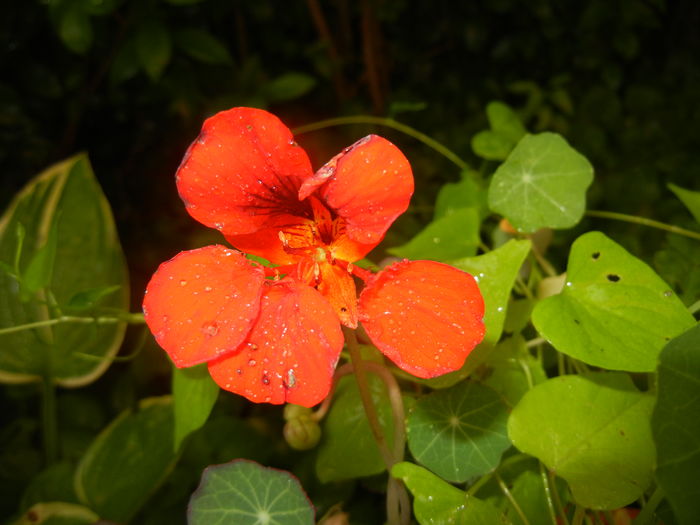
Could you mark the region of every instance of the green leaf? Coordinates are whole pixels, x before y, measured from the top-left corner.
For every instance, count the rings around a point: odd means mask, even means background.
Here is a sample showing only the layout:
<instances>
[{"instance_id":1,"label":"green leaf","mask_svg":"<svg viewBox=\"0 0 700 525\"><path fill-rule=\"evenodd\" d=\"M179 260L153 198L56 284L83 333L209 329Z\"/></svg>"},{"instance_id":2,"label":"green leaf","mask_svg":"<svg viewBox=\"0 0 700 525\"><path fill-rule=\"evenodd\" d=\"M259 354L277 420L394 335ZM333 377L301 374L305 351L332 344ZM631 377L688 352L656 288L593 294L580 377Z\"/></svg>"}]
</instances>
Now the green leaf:
<instances>
[{"instance_id":1,"label":"green leaf","mask_svg":"<svg viewBox=\"0 0 700 525\"><path fill-rule=\"evenodd\" d=\"M88 12L93 15L101 16L109 14L113 12L125 0L83 0L84 9Z\"/></svg>"},{"instance_id":2,"label":"green leaf","mask_svg":"<svg viewBox=\"0 0 700 525\"><path fill-rule=\"evenodd\" d=\"M414 496L414 511L416 520L422 525L436 524L453 525L481 525L502 523L501 515L492 505L475 497L471 497L465 492L447 483L426 469L408 462L404 462L394 465L391 475L402 480Z\"/></svg>"},{"instance_id":3,"label":"green leaf","mask_svg":"<svg viewBox=\"0 0 700 525\"><path fill-rule=\"evenodd\" d=\"M153 81L158 80L171 59L172 46L170 34L160 18L153 16L149 16L140 22L134 37L134 42L136 54L143 69Z\"/></svg>"},{"instance_id":4,"label":"green leaf","mask_svg":"<svg viewBox=\"0 0 700 525\"><path fill-rule=\"evenodd\" d=\"M650 395L637 391L628 375L623 373L597 373L586 377L572 375L556 377L536 386L525 395L514 409L508 422L508 433L514 445L523 452L537 457L551 470L568 482L575 501L582 506L597 509L614 509L628 505L640 497L651 482L655 456L655 451L649 424L654 398Z\"/></svg>"},{"instance_id":5,"label":"green leaf","mask_svg":"<svg viewBox=\"0 0 700 525\"><path fill-rule=\"evenodd\" d=\"M473 382L464 381L448 389L434 392L418 400L408 418L407 431L409 449L417 461L448 481L462 483L473 477L482 475L492 470L499 464L502 453L511 446L506 432L507 408L502 399L494 390Z\"/></svg>"},{"instance_id":6,"label":"green leaf","mask_svg":"<svg viewBox=\"0 0 700 525\"><path fill-rule=\"evenodd\" d=\"M484 384L497 392L511 406L515 406L525 393L534 385L544 382L547 378L541 362L529 352L522 337L518 335L507 339L498 344L495 350L489 354L486 363L491 370L489 375L483 380Z\"/></svg>"},{"instance_id":7,"label":"green leaf","mask_svg":"<svg viewBox=\"0 0 700 525\"><path fill-rule=\"evenodd\" d=\"M84 54L90 49L93 39L93 31L89 13L84 7L81 1L71 0L61 4L57 13L58 33L61 39L68 49L78 54Z\"/></svg>"},{"instance_id":8,"label":"green leaf","mask_svg":"<svg viewBox=\"0 0 700 525\"><path fill-rule=\"evenodd\" d=\"M569 228L578 223L585 210L585 196L586 190L593 180L593 169L587 159L571 147L560 135L553 133L542 133L537 135L527 135L523 137L502 165L495 172L489 188L488 201L491 210L506 217L515 228L522 232L532 232L545 227L558 229Z\"/></svg>"},{"instance_id":9,"label":"green leaf","mask_svg":"<svg viewBox=\"0 0 700 525\"><path fill-rule=\"evenodd\" d=\"M121 286L119 285L115 285L111 286L104 286L83 291L76 293L69 301L67 307L73 310L86 310L92 308L98 304L100 300L120 290Z\"/></svg>"},{"instance_id":10,"label":"green leaf","mask_svg":"<svg viewBox=\"0 0 700 525\"><path fill-rule=\"evenodd\" d=\"M248 460L236 460L225 464L207 467L203 473L200 485L190 499L188 521L188 525L209 525L213 523L227 523L244 525L277 524L287 524L312 525L314 521L314 509L296 478L286 472L264 467Z\"/></svg>"},{"instance_id":11,"label":"green leaf","mask_svg":"<svg viewBox=\"0 0 700 525\"><path fill-rule=\"evenodd\" d=\"M469 272L476 278L485 302L485 309L484 322L486 326L485 342L495 343L499 340L502 332L511 291L514 285L517 275L531 248L531 242L527 240L511 240L497 249L479 256L451 261L451 264L460 269Z\"/></svg>"},{"instance_id":12,"label":"green leaf","mask_svg":"<svg viewBox=\"0 0 700 525\"><path fill-rule=\"evenodd\" d=\"M697 475L700 470L700 417L700 355L697 351L700 347L700 325L696 326L669 342L659 356L658 381L658 400L653 413L651 424L658 455L656 477L668 500L679 523L683 525L691 525L697 522L697 518L700 514L700 487L697 482Z\"/></svg>"},{"instance_id":13,"label":"green leaf","mask_svg":"<svg viewBox=\"0 0 700 525\"><path fill-rule=\"evenodd\" d=\"M173 392L175 421L174 428L174 451L178 450L183 440L192 432L202 427L208 418L217 399L219 391L219 387L210 377L206 363L198 366L183 369L173 368L173 383L172 388Z\"/></svg>"},{"instance_id":14,"label":"green leaf","mask_svg":"<svg viewBox=\"0 0 700 525\"><path fill-rule=\"evenodd\" d=\"M81 501L99 514L101 518L123 523L131 519L170 472L177 458L173 451L173 406L169 397L143 399L137 411L126 411L113 421L93 442L80 461L75 476L75 487Z\"/></svg>"},{"instance_id":15,"label":"green leaf","mask_svg":"<svg viewBox=\"0 0 700 525\"><path fill-rule=\"evenodd\" d=\"M69 503L78 503L73 486L74 465L67 461L63 461L49 466L32 479L23 492L19 508L21 511L25 511L37 503L53 501L59 501Z\"/></svg>"},{"instance_id":16,"label":"green leaf","mask_svg":"<svg viewBox=\"0 0 700 525\"><path fill-rule=\"evenodd\" d=\"M206 0L163 0L167 3L178 6L191 5L193 5L202 2Z\"/></svg>"},{"instance_id":17,"label":"green leaf","mask_svg":"<svg viewBox=\"0 0 700 525\"><path fill-rule=\"evenodd\" d=\"M339 382L330 411L324 420L322 439L318 452L316 463L316 474L323 483L373 475L385 471L385 466L369 426L356 382L354 377L345 377ZM378 418L388 443L392 443L393 437L392 413L387 393L383 383L375 377L369 376L370 388L374 402L377 408Z\"/></svg>"},{"instance_id":18,"label":"green leaf","mask_svg":"<svg viewBox=\"0 0 700 525\"><path fill-rule=\"evenodd\" d=\"M658 354L667 342L693 325L695 321L680 300L652 269L600 232L590 232L578 238L572 246L567 269L567 282L562 292L538 303L533 312L532 320L536 329L558 350L591 365L609 369L648 372L655 371Z\"/></svg>"},{"instance_id":19,"label":"green leaf","mask_svg":"<svg viewBox=\"0 0 700 525\"><path fill-rule=\"evenodd\" d=\"M527 133L520 120L513 110L503 102L493 101L487 105L486 111L491 129L477 133L472 139L472 149L479 156L488 160L504 160L523 136Z\"/></svg>"},{"instance_id":20,"label":"green leaf","mask_svg":"<svg viewBox=\"0 0 700 525\"><path fill-rule=\"evenodd\" d=\"M37 268L49 266L32 262L55 230L57 243L50 282L45 285L59 306L66 306L77 291L119 286L118 290L102 299L102 306L118 311L127 311L129 286L127 271L110 208L96 180L86 155L78 155L50 168L31 181L16 196L0 220L0 260L8 262L15 258L19 240L15 233L17 224L21 223L26 231L19 266L23 268L35 263ZM118 350L123 339L125 323L107 324L65 323L43 328L0 334L0 381L24 382L40 380L49 368L56 383L66 386L80 386L93 381L103 373ZM40 291L28 302L24 302L18 282L4 272L0 272L0 328L7 328L50 319L52 314L46 306L49 297ZM99 357L87 360L82 354Z\"/></svg>"},{"instance_id":21,"label":"green leaf","mask_svg":"<svg viewBox=\"0 0 700 525\"><path fill-rule=\"evenodd\" d=\"M437 220L448 215L465 208L473 208L477 210L479 214L479 218L483 219L488 213L486 198L487 195L485 191L468 171L462 172L462 179L456 183L447 183L442 186L438 194L435 205L434 220Z\"/></svg>"},{"instance_id":22,"label":"green leaf","mask_svg":"<svg viewBox=\"0 0 700 525\"><path fill-rule=\"evenodd\" d=\"M480 241L479 236L480 218L476 208L462 208L429 223L427 227L421 231L407 243L401 246L391 248L387 251L396 256L411 259L427 259L439 261L446 261L452 259L474 255Z\"/></svg>"},{"instance_id":23,"label":"green leaf","mask_svg":"<svg viewBox=\"0 0 700 525\"><path fill-rule=\"evenodd\" d=\"M45 502L36 504L26 511L22 517L13 523L13 525L90 525L99 522L100 517L91 510L83 506L72 503L58 502Z\"/></svg>"},{"instance_id":24,"label":"green leaf","mask_svg":"<svg viewBox=\"0 0 700 525\"><path fill-rule=\"evenodd\" d=\"M36 250L22 276L21 282L29 294L33 294L49 285L52 279L57 248L58 240L58 235L57 231L58 221L55 221L51 226L45 243Z\"/></svg>"},{"instance_id":25,"label":"green leaf","mask_svg":"<svg viewBox=\"0 0 700 525\"><path fill-rule=\"evenodd\" d=\"M277 102L290 100L298 98L309 92L316 85L316 80L307 74L295 72L290 72L277 77L262 87L263 94L269 102Z\"/></svg>"},{"instance_id":26,"label":"green leaf","mask_svg":"<svg viewBox=\"0 0 700 525\"><path fill-rule=\"evenodd\" d=\"M196 60L204 63L213 64L229 64L233 61L228 50L222 42L208 32L199 29L187 28L179 31L175 33L175 42L183 51Z\"/></svg>"},{"instance_id":27,"label":"green leaf","mask_svg":"<svg viewBox=\"0 0 700 525\"><path fill-rule=\"evenodd\" d=\"M688 190L671 183L667 185L672 192L680 199L693 216L697 222L700 222L700 192Z\"/></svg>"}]
</instances>

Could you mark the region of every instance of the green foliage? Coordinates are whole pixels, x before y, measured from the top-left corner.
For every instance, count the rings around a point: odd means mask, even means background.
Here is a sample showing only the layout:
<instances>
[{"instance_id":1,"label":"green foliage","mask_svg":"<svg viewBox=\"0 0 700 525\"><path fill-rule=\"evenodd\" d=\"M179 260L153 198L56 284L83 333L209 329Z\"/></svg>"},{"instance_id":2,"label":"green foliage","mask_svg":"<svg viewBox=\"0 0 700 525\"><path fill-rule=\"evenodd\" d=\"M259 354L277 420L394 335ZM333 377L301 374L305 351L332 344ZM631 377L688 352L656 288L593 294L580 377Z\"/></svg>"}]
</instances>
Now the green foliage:
<instances>
[{"instance_id":1,"label":"green foliage","mask_svg":"<svg viewBox=\"0 0 700 525\"><path fill-rule=\"evenodd\" d=\"M540 459L547 467L568 482L576 502L587 507L597 509L614 509L630 504L642 495L651 482L655 456L649 421L654 403L653 396L639 392L626 374L600 373L583 376L563 376L551 379L536 386L525 395L514 409L508 423L508 435L517 448Z\"/></svg>"},{"instance_id":2,"label":"green foliage","mask_svg":"<svg viewBox=\"0 0 700 525\"><path fill-rule=\"evenodd\" d=\"M150 495L164 480L176 461L172 446L173 434L173 406L170 398L152 398L143 400L136 411L126 411L112 422L94 441L81 459L75 474L75 487L80 501L94 510L103 518L120 522L129 521L147 500Z\"/></svg>"},{"instance_id":3,"label":"green foliage","mask_svg":"<svg viewBox=\"0 0 700 525\"><path fill-rule=\"evenodd\" d=\"M505 161L495 172L489 188L488 200L490 209L505 216L518 231L533 232L544 227L561 229L573 227L581 220L585 207L585 193L593 178L593 170L588 160L570 146L564 138L554 133L543 133L536 135L527 135L523 137Z\"/></svg>"},{"instance_id":4,"label":"green foliage","mask_svg":"<svg viewBox=\"0 0 700 525\"><path fill-rule=\"evenodd\" d=\"M473 136L471 144L473 150L478 156L488 160L505 160L516 145L527 132L520 120L510 107L499 101L489 102L486 109L489 124L491 129L480 132Z\"/></svg>"},{"instance_id":5,"label":"green foliage","mask_svg":"<svg viewBox=\"0 0 700 525\"><path fill-rule=\"evenodd\" d=\"M174 435L173 442L175 451L179 450L182 441L192 432L200 428L208 418L219 394L219 388L210 377L206 364L183 369L174 368L172 387L174 406Z\"/></svg>"},{"instance_id":6,"label":"green foliage","mask_svg":"<svg viewBox=\"0 0 700 525\"><path fill-rule=\"evenodd\" d=\"M462 382L449 389L438 391L421 398L414 406L407 421L408 446L416 460L447 481L462 482L491 471L499 464L502 453L511 445L506 433L507 408L500 396L491 389L472 382Z\"/></svg>"},{"instance_id":7,"label":"green foliage","mask_svg":"<svg viewBox=\"0 0 700 525\"><path fill-rule=\"evenodd\" d=\"M695 522L700 511L700 489L695 480L700 467L699 445L697 437L700 433L700 421L697 416L700 409L700 356L697 351L700 346L700 326L697 325L668 343L659 356L658 383L658 398L651 421L652 429L657 448L657 463L656 476L661 487L665 492L679 524L688 525Z\"/></svg>"},{"instance_id":8,"label":"green foliage","mask_svg":"<svg viewBox=\"0 0 700 525\"><path fill-rule=\"evenodd\" d=\"M693 317L674 293L646 264L634 257L616 243L600 232L590 232L580 237L572 246L567 272L567 282L561 294L547 298L536 306L532 318L536 329L560 351L592 365L614 370L653 371L656 366L657 357L666 342L694 324Z\"/></svg>"},{"instance_id":9,"label":"green foliage","mask_svg":"<svg viewBox=\"0 0 700 525\"><path fill-rule=\"evenodd\" d=\"M226 464L208 467L203 474L200 486L192 496L190 503L188 524L197 525L205 525L213 522L245 524L295 524L306 525L314 523L314 511L297 480L287 473L263 467L250 461L239 460Z\"/></svg>"},{"instance_id":10,"label":"green foliage","mask_svg":"<svg viewBox=\"0 0 700 525\"><path fill-rule=\"evenodd\" d=\"M79 155L50 168L28 183L10 205L0 220L0 258L13 272L0 272L0 329L31 323L42 323L74 308L87 309L90 302L103 308L126 310L128 303L128 282L127 271L110 208L95 178L88 160L84 155ZM45 376L62 385L79 386L93 381L103 373L120 346L124 335L125 326L116 319L107 324L85 318L82 324L43 326L30 330L0 334L0 342L5 349L0 355L0 378L6 381L34 381ZM98 314L100 309L92 308L91 313Z\"/></svg>"}]
</instances>

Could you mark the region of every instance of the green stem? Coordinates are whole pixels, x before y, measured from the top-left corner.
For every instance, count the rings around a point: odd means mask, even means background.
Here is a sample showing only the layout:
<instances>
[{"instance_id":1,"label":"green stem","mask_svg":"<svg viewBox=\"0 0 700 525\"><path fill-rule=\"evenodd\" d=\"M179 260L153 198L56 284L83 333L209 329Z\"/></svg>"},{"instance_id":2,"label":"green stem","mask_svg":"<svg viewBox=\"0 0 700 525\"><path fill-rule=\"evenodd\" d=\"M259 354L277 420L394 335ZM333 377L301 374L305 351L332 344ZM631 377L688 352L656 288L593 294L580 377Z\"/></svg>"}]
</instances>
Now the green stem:
<instances>
[{"instance_id":1,"label":"green stem","mask_svg":"<svg viewBox=\"0 0 700 525\"><path fill-rule=\"evenodd\" d=\"M370 389L367 376L367 372L356 337L354 330L343 327L346 342L353 366L358 387L362 403L367 416L370 427L387 469L389 471L395 462L392 454L387 445L379 420Z\"/></svg>"},{"instance_id":2,"label":"green stem","mask_svg":"<svg viewBox=\"0 0 700 525\"><path fill-rule=\"evenodd\" d=\"M574 514L572 520L572 525L582 525L585 514L585 508L579 505L577 505L575 509Z\"/></svg>"},{"instance_id":3,"label":"green stem","mask_svg":"<svg viewBox=\"0 0 700 525\"><path fill-rule=\"evenodd\" d=\"M496 470L483 476L477 481L466 491L469 496L475 496L482 487L491 480L498 470L502 470L512 465L521 461L531 459L531 456L524 454L517 454L506 458L508 459L503 460Z\"/></svg>"},{"instance_id":4,"label":"green stem","mask_svg":"<svg viewBox=\"0 0 700 525\"><path fill-rule=\"evenodd\" d=\"M689 312L693 315L699 311L700 309L700 300L699 300L695 302L695 303L688 307Z\"/></svg>"},{"instance_id":5,"label":"green stem","mask_svg":"<svg viewBox=\"0 0 700 525\"><path fill-rule=\"evenodd\" d=\"M556 512L554 507L554 503L551 489L548 477L543 464L539 462L540 473L543 484L544 492L548 510L552 524L557 525ZM569 525L566 517L563 513L562 516L565 525Z\"/></svg>"},{"instance_id":6,"label":"green stem","mask_svg":"<svg viewBox=\"0 0 700 525\"><path fill-rule=\"evenodd\" d=\"M42 404L41 408L42 414L43 445L46 465L51 465L56 461L58 454L57 423L56 402L56 395L55 386L50 373L43 377L42 384Z\"/></svg>"},{"instance_id":7,"label":"green stem","mask_svg":"<svg viewBox=\"0 0 700 525\"><path fill-rule=\"evenodd\" d=\"M508 500L513 507L520 518L524 525L531 525L528 519L508 488L500 476L496 472L495 478L501 490Z\"/></svg>"},{"instance_id":8,"label":"green stem","mask_svg":"<svg viewBox=\"0 0 700 525\"><path fill-rule=\"evenodd\" d=\"M121 322L126 322L136 324L141 324L145 322L142 313L129 313L122 316L116 317L109 317L105 316L97 317L63 316L56 318L48 319L4 328L0 328L0 335L28 330L42 327L46 327L64 323L103 324L109 324Z\"/></svg>"},{"instance_id":9,"label":"green stem","mask_svg":"<svg viewBox=\"0 0 700 525\"><path fill-rule=\"evenodd\" d=\"M590 210L585 213L591 217L595 217L622 221L659 229L698 240L700 240L700 233L689 230L655 220L637 216L614 212L594 210Z\"/></svg>"},{"instance_id":10,"label":"green stem","mask_svg":"<svg viewBox=\"0 0 700 525\"><path fill-rule=\"evenodd\" d=\"M468 164L452 151L429 136L407 125L398 122L393 119L366 115L357 115L355 116L340 117L320 121L299 127L294 129L293 133L297 135L330 127L342 125L361 124L371 124L383 126L394 129L414 138L438 152L457 166L462 170L468 169Z\"/></svg>"},{"instance_id":11,"label":"green stem","mask_svg":"<svg viewBox=\"0 0 700 525\"><path fill-rule=\"evenodd\" d=\"M666 495L660 487L657 487L648 501L642 508L640 512L634 520L634 525L652 525L654 516L657 508Z\"/></svg>"},{"instance_id":12,"label":"green stem","mask_svg":"<svg viewBox=\"0 0 700 525\"><path fill-rule=\"evenodd\" d=\"M364 364L368 370L377 375L384 383L387 389L389 399L392 409L394 429L393 458L395 463L403 461L406 440L405 425L405 413L403 401L400 388L395 378L386 367L380 364L365 360Z\"/></svg>"}]
</instances>

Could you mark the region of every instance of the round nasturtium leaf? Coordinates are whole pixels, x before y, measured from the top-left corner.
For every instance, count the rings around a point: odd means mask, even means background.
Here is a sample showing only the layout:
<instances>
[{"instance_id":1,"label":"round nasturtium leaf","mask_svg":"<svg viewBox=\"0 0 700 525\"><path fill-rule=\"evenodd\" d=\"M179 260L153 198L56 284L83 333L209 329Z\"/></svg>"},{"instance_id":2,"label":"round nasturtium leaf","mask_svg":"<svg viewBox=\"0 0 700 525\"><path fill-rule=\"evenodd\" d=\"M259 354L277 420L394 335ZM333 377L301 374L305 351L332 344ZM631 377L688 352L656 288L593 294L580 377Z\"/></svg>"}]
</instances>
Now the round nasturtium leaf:
<instances>
[{"instance_id":1,"label":"round nasturtium leaf","mask_svg":"<svg viewBox=\"0 0 700 525\"><path fill-rule=\"evenodd\" d=\"M569 483L574 500L580 505L596 509L614 509L628 505L640 497L651 483L655 457L655 449L649 422L654 402L653 396L637 391L627 373L597 373L586 376L567 375L554 378L537 385L525 395L511 413L508 423L508 435L518 449L539 459L551 470Z\"/></svg>"},{"instance_id":2,"label":"round nasturtium leaf","mask_svg":"<svg viewBox=\"0 0 700 525\"><path fill-rule=\"evenodd\" d=\"M395 465L392 469L392 476L401 479L414 496L414 509L415 517L419 524L472 525L497 524L502 522L500 512L489 503L471 496L446 482L426 469L408 462L402 462Z\"/></svg>"},{"instance_id":3,"label":"round nasturtium leaf","mask_svg":"<svg viewBox=\"0 0 700 525\"><path fill-rule=\"evenodd\" d=\"M511 446L506 432L507 408L502 399L494 390L473 382L464 381L451 388L434 392L417 401L408 418L407 425L407 435L409 448L417 461L448 481L463 482L472 477L482 475L494 469L499 464L502 453Z\"/></svg>"},{"instance_id":4,"label":"round nasturtium leaf","mask_svg":"<svg viewBox=\"0 0 700 525\"><path fill-rule=\"evenodd\" d=\"M587 159L570 146L564 138L554 133L543 133L536 135L527 135L523 137L505 161L495 172L489 188L488 201L491 210L506 217L515 228L522 232L532 232L545 227L559 229L570 228L579 222L585 210L585 193L593 178L593 168Z\"/></svg>"},{"instance_id":5,"label":"round nasturtium leaf","mask_svg":"<svg viewBox=\"0 0 700 525\"><path fill-rule=\"evenodd\" d=\"M0 294L0 328L8 328L48 320L53 316L46 306L48 292L66 314L75 314L76 298L92 297L88 304L80 304L79 315L89 316L92 312L84 312L96 302L98 307L117 311L127 311L129 290L127 270L110 207L94 175L87 156L81 154L50 167L27 184L16 196L0 219ZM51 369L51 379L60 385L70 387L82 386L96 380L106 369L122 343L126 323L87 323L63 323L0 335L0 381L14 383L38 381ZM10 274L17 258L19 278Z\"/></svg>"},{"instance_id":6,"label":"round nasturtium leaf","mask_svg":"<svg viewBox=\"0 0 700 525\"><path fill-rule=\"evenodd\" d=\"M188 525L209 525L213 523L221 525L312 525L314 521L314 509L296 478L286 472L264 467L254 462L246 460L236 460L225 464L210 466L205 469L199 486L190 499L188 517Z\"/></svg>"},{"instance_id":7,"label":"round nasturtium leaf","mask_svg":"<svg viewBox=\"0 0 700 525\"><path fill-rule=\"evenodd\" d=\"M658 454L656 477L668 500L678 521L682 525L695 524L700 513L700 487L697 482L697 475L700 470L700 418L700 355L700 324L696 326L669 342L660 354L658 373L658 398L653 414L651 423Z\"/></svg>"},{"instance_id":8,"label":"round nasturtium leaf","mask_svg":"<svg viewBox=\"0 0 700 525\"><path fill-rule=\"evenodd\" d=\"M655 371L658 353L668 341L694 325L694 318L671 289L651 268L600 232L590 232L578 238L572 246L567 269L567 281L561 293L539 302L533 311L532 320L535 327L557 350L591 365L609 369L643 372Z\"/></svg>"},{"instance_id":9,"label":"round nasturtium leaf","mask_svg":"<svg viewBox=\"0 0 700 525\"><path fill-rule=\"evenodd\" d=\"M502 102L498 101L492 101L486 106L486 111L491 130L482 130L473 137L471 143L473 151L479 156L488 160L504 160L522 137L527 133L519 118L511 108Z\"/></svg>"}]
</instances>

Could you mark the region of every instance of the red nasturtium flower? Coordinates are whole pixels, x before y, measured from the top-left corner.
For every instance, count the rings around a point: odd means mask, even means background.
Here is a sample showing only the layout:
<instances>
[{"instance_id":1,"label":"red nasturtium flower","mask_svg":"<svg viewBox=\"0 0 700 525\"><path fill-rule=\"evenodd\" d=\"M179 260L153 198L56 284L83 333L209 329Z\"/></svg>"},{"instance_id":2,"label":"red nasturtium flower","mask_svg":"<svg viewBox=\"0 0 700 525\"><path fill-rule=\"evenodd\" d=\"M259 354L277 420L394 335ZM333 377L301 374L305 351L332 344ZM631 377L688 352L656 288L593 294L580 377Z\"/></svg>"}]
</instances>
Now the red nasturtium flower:
<instances>
[{"instance_id":1,"label":"red nasturtium flower","mask_svg":"<svg viewBox=\"0 0 700 525\"><path fill-rule=\"evenodd\" d=\"M160 266L148 285L143 306L147 325L178 368L206 362L213 379L222 387L256 402L285 403L313 406L327 396L343 342L340 324L356 329L359 320L375 345L399 367L423 379L459 369L469 352L484 337L483 300L471 275L441 263L426 261L400 261L374 275L353 265L381 241L390 225L407 207L414 188L409 162L393 144L376 135L367 136L341 152L314 174L307 153L296 144L289 129L276 116L259 109L235 108L210 117L186 154L176 174L177 188L191 217L222 232L235 250L219 245L182 252ZM271 270L249 261L241 252L257 255L279 266ZM365 282L358 299L353 275Z\"/></svg>"}]
</instances>

